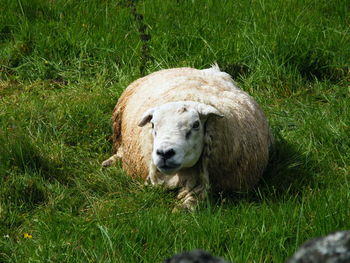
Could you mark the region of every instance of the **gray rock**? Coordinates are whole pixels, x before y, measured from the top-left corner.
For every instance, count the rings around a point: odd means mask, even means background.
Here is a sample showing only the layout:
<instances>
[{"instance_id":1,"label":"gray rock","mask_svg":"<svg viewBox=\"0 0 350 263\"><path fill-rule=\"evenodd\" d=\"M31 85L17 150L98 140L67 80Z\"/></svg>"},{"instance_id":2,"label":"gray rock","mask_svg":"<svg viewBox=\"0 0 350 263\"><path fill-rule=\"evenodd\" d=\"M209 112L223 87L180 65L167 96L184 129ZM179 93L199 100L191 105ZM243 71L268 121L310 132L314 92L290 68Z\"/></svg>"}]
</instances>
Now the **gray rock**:
<instances>
[{"instance_id":1,"label":"gray rock","mask_svg":"<svg viewBox=\"0 0 350 263\"><path fill-rule=\"evenodd\" d=\"M286 263L350 263L350 231L338 231L330 234L324 237L316 238L308 241L303 244L292 257L287 260ZM231 263L224 260L213 256L208 252L200 250L195 250L177 254L170 258L165 260L163 263Z\"/></svg>"},{"instance_id":2,"label":"gray rock","mask_svg":"<svg viewBox=\"0 0 350 263\"><path fill-rule=\"evenodd\" d=\"M213 256L207 252L206 251L198 250L193 250L193 251L181 253L175 255L171 258L165 260L163 263L231 263L229 262L224 260Z\"/></svg>"},{"instance_id":3,"label":"gray rock","mask_svg":"<svg viewBox=\"0 0 350 263\"><path fill-rule=\"evenodd\" d=\"M350 231L339 231L324 237L318 238L305 242L297 251L286 263L350 263Z\"/></svg>"}]
</instances>

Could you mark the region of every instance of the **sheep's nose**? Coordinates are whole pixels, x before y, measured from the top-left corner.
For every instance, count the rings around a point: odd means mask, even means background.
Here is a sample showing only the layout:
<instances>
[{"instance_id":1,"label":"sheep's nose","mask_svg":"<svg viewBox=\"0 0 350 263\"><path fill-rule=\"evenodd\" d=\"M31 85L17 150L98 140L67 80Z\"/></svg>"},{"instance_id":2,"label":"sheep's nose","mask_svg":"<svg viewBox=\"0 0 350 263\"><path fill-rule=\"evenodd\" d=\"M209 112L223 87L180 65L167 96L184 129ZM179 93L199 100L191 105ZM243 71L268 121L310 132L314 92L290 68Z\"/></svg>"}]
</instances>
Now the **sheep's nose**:
<instances>
[{"instance_id":1,"label":"sheep's nose","mask_svg":"<svg viewBox=\"0 0 350 263\"><path fill-rule=\"evenodd\" d=\"M166 151L160 150L158 149L156 152L156 154L165 159L168 159L175 155L175 151L173 149L165 150Z\"/></svg>"}]
</instances>

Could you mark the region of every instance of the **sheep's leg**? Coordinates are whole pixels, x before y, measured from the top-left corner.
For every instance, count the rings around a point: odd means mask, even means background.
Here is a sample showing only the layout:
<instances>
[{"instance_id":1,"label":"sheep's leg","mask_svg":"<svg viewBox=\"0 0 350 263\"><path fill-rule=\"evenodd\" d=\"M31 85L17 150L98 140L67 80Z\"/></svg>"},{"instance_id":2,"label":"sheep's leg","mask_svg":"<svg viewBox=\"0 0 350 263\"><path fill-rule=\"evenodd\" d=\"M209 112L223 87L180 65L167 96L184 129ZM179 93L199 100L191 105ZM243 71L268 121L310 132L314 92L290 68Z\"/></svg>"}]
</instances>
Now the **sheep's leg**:
<instances>
[{"instance_id":1,"label":"sheep's leg","mask_svg":"<svg viewBox=\"0 0 350 263\"><path fill-rule=\"evenodd\" d=\"M177 196L178 201L179 200L183 200L182 199L189 194L190 190L185 187L181 188Z\"/></svg>"},{"instance_id":2,"label":"sheep's leg","mask_svg":"<svg viewBox=\"0 0 350 263\"><path fill-rule=\"evenodd\" d=\"M181 202L181 207L186 209L193 210L194 210L197 205L199 200L204 200L207 194L207 191L204 185L199 185L192 189L188 189L187 187L183 187L180 191L177 197Z\"/></svg>"},{"instance_id":3,"label":"sheep's leg","mask_svg":"<svg viewBox=\"0 0 350 263\"><path fill-rule=\"evenodd\" d=\"M106 160L102 162L102 166L104 167L108 167L111 166L116 163L116 161L120 158L116 155L118 154L115 154L113 155L109 158Z\"/></svg>"},{"instance_id":4,"label":"sheep's leg","mask_svg":"<svg viewBox=\"0 0 350 263\"><path fill-rule=\"evenodd\" d=\"M116 163L116 161L122 158L123 156L123 152L122 147L120 147L117 152L117 153L111 156L111 157L106 160L102 162L102 166L104 167L108 167Z\"/></svg>"},{"instance_id":5,"label":"sheep's leg","mask_svg":"<svg viewBox=\"0 0 350 263\"><path fill-rule=\"evenodd\" d=\"M164 183L164 181L160 179L159 175L158 174L156 166L153 163L153 161L151 161L149 167L149 172L147 177L145 181L145 185L150 185L148 184L155 185L159 185Z\"/></svg>"},{"instance_id":6,"label":"sheep's leg","mask_svg":"<svg viewBox=\"0 0 350 263\"><path fill-rule=\"evenodd\" d=\"M174 189L179 187L180 183L180 178L178 174L174 174L176 175L167 176L163 176L164 180L164 186L169 189Z\"/></svg>"},{"instance_id":7,"label":"sheep's leg","mask_svg":"<svg viewBox=\"0 0 350 263\"><path fill-rule=\"evenodd\" d=\"M181 203L180 205L175 207L172 212L176 212L180 209L184 209L192 211L195 209L198 203L198 198L193 192L186 190L188 189L183 189L176 198L180 199Z\"/></svg>"},{"instance_id":8,"label":"sheep's leg","mask_svg":"<svg viewBox=\"0 0 350 263\"><path fill-rule=\"evenodd\" d=\"M185 184L179 191L177 198L181 203L180 207L186 209L190 210L194 210L197 205L199 200L203 200L206 196L208 191L208 181L204 181L202 180L203 176L199 176L199 178L194 176L188 176L188 173L187 175L187 180ZM177 208L175 208L176 212Z\"/></svg>"},{"instance_id":9,"label":"sheep's leg","mask_svg":"<svg viewBox=\"0 0 350 263\"><path fill-rule=\"evenodd\" d=\"M197 205L199 200L202 200L206 198L209 188L209 175L206 168L202 166L200 167L194 168L186 170L182 176L182 178L186 178L185 184L180 190L176 198L181 201L181 207L190 210L194 210Z\"/></svg>"}]
</instances>

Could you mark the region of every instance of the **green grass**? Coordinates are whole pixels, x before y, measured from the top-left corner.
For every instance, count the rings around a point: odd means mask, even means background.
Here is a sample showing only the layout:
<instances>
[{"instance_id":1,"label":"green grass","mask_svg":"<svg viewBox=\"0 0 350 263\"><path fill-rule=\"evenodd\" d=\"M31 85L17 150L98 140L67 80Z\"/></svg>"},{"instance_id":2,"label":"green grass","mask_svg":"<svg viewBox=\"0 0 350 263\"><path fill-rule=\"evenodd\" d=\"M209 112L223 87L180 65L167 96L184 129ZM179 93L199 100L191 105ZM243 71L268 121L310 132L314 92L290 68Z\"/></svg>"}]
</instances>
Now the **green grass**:
<instances>
[{"instance_id":1,"label":"green grass","mask_svg":"<svg viewBox=\"0 0 350 263\"><path fill-rule=\"evenodd\" d=\"M350 122L350 68L349 1L313 1L309 0L287 1L264 0L258 1L169 1L160 0L138 1L94 1L0 0L0 262L159 262L177 252L200 248L234 262L284 262L305 240L337 230L350 229L350 154L349 126ZM142 182L127 177L119 166L103 170L99 164L111 154L111 112L123 89L133 80L145 74L164 68L186 66L205 68L215 61L263 106L276 138L276 148L264 178L256 189L250 193L221 196L214 195L194 213L170 213L175 203L174 193L143 186ZM32 238L24 239L24 233L32 234Z\"/></svg>"}]
</instances>

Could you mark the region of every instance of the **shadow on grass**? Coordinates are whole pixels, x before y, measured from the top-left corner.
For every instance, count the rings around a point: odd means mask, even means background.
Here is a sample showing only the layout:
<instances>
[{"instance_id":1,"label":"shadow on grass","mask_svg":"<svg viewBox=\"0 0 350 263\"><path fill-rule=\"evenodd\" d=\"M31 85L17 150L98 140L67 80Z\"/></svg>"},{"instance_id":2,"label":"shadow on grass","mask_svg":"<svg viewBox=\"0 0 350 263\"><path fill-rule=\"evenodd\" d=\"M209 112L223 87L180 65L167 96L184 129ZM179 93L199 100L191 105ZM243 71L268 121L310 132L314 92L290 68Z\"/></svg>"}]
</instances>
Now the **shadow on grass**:
<instances>
[{"instance_id":1,"label":"shadow on grass","mask_svg":"<svg viewBox=\"0 0 350 263\"><path fill-rule=\"evenodd\" d=\"M243 76L246 77L251 73L251 70L248 65L247 65L243 63L228 63L222 62L221 64L220 62L220 67L223 72L226 72L231 75L234 80L239 78Z\"/></svg>"},{"instance_id":2,"label":"shadow on grass","mask_svg":"<svg viewBox=\"0 0 350 263\"><path fill-rule=\"evenodd\" d=\"M334 59L329 55L324 54L317 50L308 52L302 55L290 54L287 57L287 64L293 67L295 67L303 78L308 81L323 80L327 80L336 83L341 81L346 78L349 69L345 66L334 66L332 62Z\"/></svg>"},{"instance_id":3,"label":"shadow on grass","mask_svg":"<svg viewBox=\"0 0 350 263\"><path fill-rule=\"evenodd\" d=\"M46 144L39 141L35 141L32 137L28 136L26 131L25 131L20 128L15 128L8 132L0 132L0 143L2 146L0 149L0 170L5 174L12 171L17 171L23 174L36 174L41 176L45 180L51 181L56 180L62 183L68 183L65 179L65 177L62 172L62 164L57 160L52 159Z\"/></svg>"},{"instance_id":4,"label":"shadow on grass","mask_svg":"<svg viewBox=\"0 0 350 263\"><path fill-rule=\"evenodd\" d=\"M310 156L306 156L297 150L295 145L290 144L280 136L277 134L276 142L271 154L269 163L262 178L256 187L250 191L242 193L235 193L213 194L213 198L212 201L218 203L223 202L223 200L233 203L245 201L248 202L260 202L264 201L275 202L292 199L299 199L304 189L309 188L313 188L315 184L314 177L313 177L315 166Z\"/></svg>"},{"instance_id":5,"label":"shadow on grass","mask_svg":"<svg viewBox=\"0 0 350 263\"><path fill-rule=\"evenodd\" d=\"M296 149L296 146L287 142L280 135L276 139L276 144L268 166L261 181L257 187L257 191L262 192L262 197L266 197L279 199L285 196L298 196L306 188L311 188L315 185L314 176L313 178L315 164L313 164L312 156L307 156Z\"/></svg>"}]
</instances>

